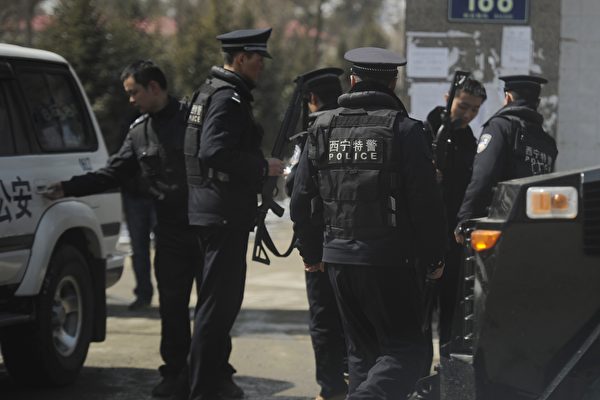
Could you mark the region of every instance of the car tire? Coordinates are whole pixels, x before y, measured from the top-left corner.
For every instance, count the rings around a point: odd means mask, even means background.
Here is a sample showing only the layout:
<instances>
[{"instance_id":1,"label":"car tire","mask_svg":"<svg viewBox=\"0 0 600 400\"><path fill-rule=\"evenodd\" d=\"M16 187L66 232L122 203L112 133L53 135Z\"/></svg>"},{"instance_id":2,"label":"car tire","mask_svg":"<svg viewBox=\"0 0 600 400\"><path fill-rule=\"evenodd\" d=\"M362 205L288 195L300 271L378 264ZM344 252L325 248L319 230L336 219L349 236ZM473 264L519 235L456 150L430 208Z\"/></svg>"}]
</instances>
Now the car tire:
<instances>
[{"instance_id":1,"label":"car tire","mask_svg":"<svg viewBox=\"0 0 600 400\"><path fill-rule=\"evenodd\" d=\"M40 293L35 302L36 308L36 320L32 323L11 327L2 333L2 353L7 370L13 378L27 385L41 386L48 385L58 386L70 383L77 377L86 358L92 335L93 317L93 293L88 262L77 248L69 244L61 246L54 252Z\"/></svg>"}]
</instances>

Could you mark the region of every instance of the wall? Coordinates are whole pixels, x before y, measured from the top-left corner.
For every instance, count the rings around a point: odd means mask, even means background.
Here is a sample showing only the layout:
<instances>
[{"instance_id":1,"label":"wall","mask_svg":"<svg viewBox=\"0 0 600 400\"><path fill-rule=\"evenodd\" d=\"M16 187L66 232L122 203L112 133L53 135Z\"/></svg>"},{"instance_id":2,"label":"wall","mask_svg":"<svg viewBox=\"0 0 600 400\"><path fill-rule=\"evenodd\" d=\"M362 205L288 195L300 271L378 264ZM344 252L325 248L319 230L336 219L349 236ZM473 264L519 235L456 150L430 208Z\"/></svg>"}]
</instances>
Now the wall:
<instances>
[{"instance_id":1,"label":"wall","mask_svg":"<svg viewBox=\"0 0 600 400\"><path fill-rule=\"evenodd\" d=\"M514 74L534 74L543 76L550 81L543 89L540 111L545 116L545 127L552 136L557 136L558 118L560 27L561 2L553 0L531 0L529 18L527 24L483 23L460 23L448 21L448 0L431 0L423 1L411 0L406 3L406 55L410 62L416 62L416 69L432 69L432 77L411 76L409 68L406 72L406 83L402 89L401 97L414 117L424 119L426 111L436 105L443 105L443 95L448 90L455 70L459 69L469 71L486 86L489 98L482 108L478 117L471 125L476 134L480 134L480 126L501 107L503 82L498 80L498 76ZM526 33L530 26L530 40L503 41L503 35L517 28L513 33ZM525 43L529 52L521 52L520 58L510 53L522 48ZM419 65L420 59L431 60L425 65ZM600 0L586 0L592 3ZM442 71L446 71L445 76L440 75ZM448 51L444 57L442 51Z\"/></svg>"},{"instance_id":2,"label":"wall","mask_svg":"<svg viewBox=\"0 0 600 400\"><path fill-rule=\"evenodd\" d=\"M600 69L600 0L562 0L562 15L561 26L560 49L559 114L557 139L560 153L557 162L559 171L593 165L600 165L600 103L599 99L600 79L599 73Z\"/></svg>"}]
</instances>

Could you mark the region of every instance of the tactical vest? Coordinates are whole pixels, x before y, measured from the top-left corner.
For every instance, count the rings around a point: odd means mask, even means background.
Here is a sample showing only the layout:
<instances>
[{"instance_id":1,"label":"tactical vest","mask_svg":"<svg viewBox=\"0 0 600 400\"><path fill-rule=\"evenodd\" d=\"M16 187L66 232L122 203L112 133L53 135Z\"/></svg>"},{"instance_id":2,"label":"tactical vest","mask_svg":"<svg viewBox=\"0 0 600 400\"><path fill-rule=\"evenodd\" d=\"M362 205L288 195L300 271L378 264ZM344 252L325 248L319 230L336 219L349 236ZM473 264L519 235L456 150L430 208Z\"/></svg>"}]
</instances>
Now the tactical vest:
<instances>
[{"instance_id":1,"label":"tactical vest","mask_svg":"<svg viewBox=\"0 0 600 400\"><path fill-rule=\"evenodd\" d=\"M544 131L540 125L525 121L521 118L511 115L502 115L501 118L505 118L511 122L511 132L516 132L511 138L510 148L511 152L509 156L510 160L507 173L507 179L521 178L553 172L553 168L558 152L554 139Z\"/></svg>"},{"instance_id":2,"label":"tactical vest","mask_svg":"<svg viewBox=\"0 0 600 400\"><path fill-rule=\"evenodd\" d=\"M214 178L224 181L228 180L228 175L209 169L203 169L199 157L199 153L201 142L201 135L205 114L210 104L211 97L219 90L227 88L235 88L234 85L219 79L208 79L193 96L189 113L185 137L184 148L187 178L188 183L194 185L201 185L206 178Z\"/></svg>"},{"instance_id":3,"label":"tactical vest","mask_svg":"<svg viewBox=\"0 0 600 400\"><path fill-rule=\"evenodd\" d=\"M396 169L399 155L394 153L394 125L400 111L394 110L386 110L366 111L362 109L339 109L334 112L323 115L309 130L308 145L308 156L318 172L314 178L318 185L320 199L313 199L313 215L321 212L328 234L336 238L365 240L379 238L397 231L397 204L400 200L400 180Z\"/></svg>"},{"instance_id":4,"label":"tactical vest","mask_svg":"<svg viewBox=\"0 0 600 400\"><path fill-rule=\"evenodd\" d=\"M147 190L153 197L159 200L164 200L166 196L180 188L176 176L184 171L177 171L176 165L170 165L168 160L173 160L177 157L172 154L168 155L167 152L176 150L167 150L160 142L155 131L149 125L151 120L147 114L136 120L129 129L140 129L140 133L132 136L134 149L138 149L137 155L141 173L148 185ZM175 173L169 173L169 171L175 171Z\"/></svg>"}]
</instances>

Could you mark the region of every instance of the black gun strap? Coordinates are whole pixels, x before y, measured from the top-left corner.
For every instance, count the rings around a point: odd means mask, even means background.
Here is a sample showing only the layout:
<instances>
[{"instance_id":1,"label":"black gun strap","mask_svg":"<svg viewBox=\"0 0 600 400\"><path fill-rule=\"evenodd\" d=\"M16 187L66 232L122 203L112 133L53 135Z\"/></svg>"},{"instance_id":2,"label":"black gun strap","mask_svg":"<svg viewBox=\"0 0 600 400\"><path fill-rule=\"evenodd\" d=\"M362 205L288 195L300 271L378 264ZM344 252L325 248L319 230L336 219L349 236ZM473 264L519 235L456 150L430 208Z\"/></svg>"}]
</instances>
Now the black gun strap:
<instances>
[{"instance_id":1,"label":"black gun strap","mask_svg":"<svg viewBox=\"0 0 600 400\"><path fill-rule=\"evenodd\" d=\"M294 245L296 241L296 236L294 233L290 244L286 251L282 253L278 250L273 241L264 224L259 224L256 229L254 250L252 260L269 265L270 261L268 256L265 251L263 245L274 255L277 257L288 257L294 249Z\"/></svg>"}]
</instances>

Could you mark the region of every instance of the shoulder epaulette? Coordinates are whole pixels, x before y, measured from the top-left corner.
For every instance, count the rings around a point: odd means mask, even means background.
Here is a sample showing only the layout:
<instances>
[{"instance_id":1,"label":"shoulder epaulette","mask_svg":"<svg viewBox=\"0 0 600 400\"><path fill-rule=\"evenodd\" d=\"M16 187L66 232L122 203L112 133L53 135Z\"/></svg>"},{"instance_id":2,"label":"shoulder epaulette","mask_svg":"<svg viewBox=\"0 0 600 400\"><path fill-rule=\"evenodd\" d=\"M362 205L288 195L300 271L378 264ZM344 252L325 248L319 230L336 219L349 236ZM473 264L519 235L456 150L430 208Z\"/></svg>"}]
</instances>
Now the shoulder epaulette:
<instances>
[{"instance_id":1,"label":"shoulder epaulette","mask_svg":"<svg viewBox=\"0 0 600 400\"><path fill-rule=\"evenodd\" d=\"M231 95L231 99L238 103L239 104L241 103L241 99L240 95L236 92L234 90L232 97Z\"/></svg>"},{"instance_id":2,"label":"shoulder epaulette","mask_svg":"<svg viewBox=\"0 0 600 400\"><path fill-rule=\"evenodd\" d=\"M130 126L129 128L130 130L132 129L143 122L148 118L149 118L149 114L146 113L137 118Z\"/></svg>"}]
</instances>

